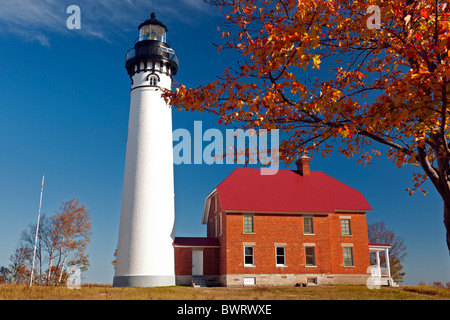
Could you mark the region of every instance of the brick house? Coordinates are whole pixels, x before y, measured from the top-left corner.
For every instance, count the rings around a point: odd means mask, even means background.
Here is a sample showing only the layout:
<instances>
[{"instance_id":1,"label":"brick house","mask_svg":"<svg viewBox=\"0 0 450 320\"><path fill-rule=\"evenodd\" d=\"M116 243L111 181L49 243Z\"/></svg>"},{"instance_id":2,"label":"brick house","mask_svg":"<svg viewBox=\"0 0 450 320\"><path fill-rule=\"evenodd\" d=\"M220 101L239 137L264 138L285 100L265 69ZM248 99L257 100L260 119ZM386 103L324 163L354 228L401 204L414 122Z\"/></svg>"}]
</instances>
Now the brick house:
<instances>
[{"instance_id":1,"label":"brick house","mask_svg":"<svg viewBox=\"0 0 450 320\"><path fill-rule=\"evenodd\" d=\"M176 284L181 285L214 285L231 286L254 285L339 284L365 284L371 273L369 251L387 250L389 245L377 244L377 247L370 247L368 241L366 211L373 210L361 193L320 171L310 171L309 166L310 157L303 157L297 161L297 170L280 170L274 175L262 175L260 169L244 168L237 168L206 197L202 219L202 223L207 225L207 237L187 238L178 236L174 241Z\"/></svg>"}]
</instances>

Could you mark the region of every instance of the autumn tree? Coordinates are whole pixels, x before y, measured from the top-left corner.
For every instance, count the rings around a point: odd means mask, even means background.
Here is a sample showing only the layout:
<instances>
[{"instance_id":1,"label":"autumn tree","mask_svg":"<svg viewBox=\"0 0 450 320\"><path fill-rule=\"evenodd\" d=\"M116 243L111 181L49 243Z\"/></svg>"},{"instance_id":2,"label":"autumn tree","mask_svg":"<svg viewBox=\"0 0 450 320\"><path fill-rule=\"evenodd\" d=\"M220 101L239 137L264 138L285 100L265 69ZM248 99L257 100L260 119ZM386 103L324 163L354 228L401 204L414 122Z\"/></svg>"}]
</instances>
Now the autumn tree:
<instances>
[{"instance_id":1,"label":"autumn tree","mask_svg":"<svg viewBox=\"0 0 450 320\"><path fill-rule=\"evenodd\" d=\"M9 271L11 279L10 282L14 284L18 284L25 283L30 280L31 272L31 267L30 262L32 258L32 252L26 248L20 247L15 250L14 255L11 255L10 260L11 262L9 267Z\"/></svg>"},{"instance_id":2,"label":"autumn tree","mask_svg":"<svg viewBox=\"0 0 450 320\"><path fill-rule=\"evenodd\" d=\"M72 257L71 263L79 266L80 268L85 269L89 266L86 250L87 246L90 241L90 235L91 225L89 212L86 210L85 205L80 205L79 199L72 199L62 203L61 207L55 214L53 218L54 224L53 232L57 248L56 248L58 259L56 266L56 271L58 275L58 284L62 281L67 260L71 255Z\"/></svg>"},{"instance_id":3,"label":"autumn tree","mask_svg":"<svg viewBox=\"0 0 450 320\"><path fill-rule=\"evenodd\" d=\"M11 269L10 271L7 267L2 266L1 268L0 266L0 284L10 283L9 282L11 281L11 276L10 278L11 273Z\"/></svg>"},{"instance_id":4,"label":"autumn tree","mask_svg":"<svg viewBox=\"0 0 450 320\"><path fill-rule=\"evenodd\" d=\"M173 92L166 92L164 96L173 106L189 111L207 111L218 116L220 124L238 124L247 128L280 129L282 134L279 155L281 160L288 164L303 154L328 156L337 151L348 157L358 156L358 163L368 164L383 154L399 167L410 165L419 168L414 174L410 193L421 189L423 182L428 178L443 200L447 244L450 254L450 198L449 93L450 72L449 1L373 0L204 0L222 10L225 20L218 28L222 34L222 43L217 44L219 52L235 51L239 58L217 79L196 88L188 88L180 83Z\"/></svg>"},{"instance_id":5,"label":"autumn tree","mask_svg":"<svg viewBox=\"0 0 450 320\"><path fill-rule=\"evenodd\" d=\"M67 275L66 268L67 265L77 265L82 271L86 271L89 265L89 257L86 253L87 246L90 241L91 229L90 215L85 206L80 204L79 199L72 199L62 203L60 209L53 215L49 217L44 214L40 220L36 246L35 269L33 282L37 284L61 284ZM0 267L0 282L25 283L29 281L31 276L33 254L34 250L36 235L36 224L30 224L21 234L18 247L10 259L11 263L8 268L4 267Z\"/></svg>"},{"instance_id":6,"label":"autumn tree","mask_svg":"<svg viewBox=\"0 0 450 320\"><path fill-rule=\"evenodd\" d=\"M44 214L40 218L38 234L36 245L36 254L35 258L37 271L34 273L36 279L32 279L34 283L42 284L45 277L44 271L45 265L45 261L46 257L45 253L48 247L48 241L47 239L50 235L52 228L52 220ZM20 243L19 248L25 249L29 252L34 252L34 248L36 239L36 223L29 225L26 229L22 231L20 238ZM30 260L30 270L32 267L32 263Z\"/></svg>"},{"instance_id":7,"label":"autumn tree","mask_svg":"<svg viewBox=\"0 0 450 320\"><path fill-rule=\"evenodd\" d=\"M392 246L389 250L389 261L391 272L391 277L397 282L402 282L405 274L402 263L406 258L407 254L406 247L402 238L397 236L394 231L388 229L383 221L378 221L368 225L368 233L369 243L378 243L389 244ZM385 256L381 256L382 263L385 263Z\"/></svg>"},{"instance_id":8,"label":"autumn tree","mask_svg":"<svg viewBox=\"0 0 450 320\"><path fill-rule=\"evenodd\" d=\"M116 248L113 255L114 258L111 262L115 270L117 259L117 248Z\"/></svg>"}]
</instances>

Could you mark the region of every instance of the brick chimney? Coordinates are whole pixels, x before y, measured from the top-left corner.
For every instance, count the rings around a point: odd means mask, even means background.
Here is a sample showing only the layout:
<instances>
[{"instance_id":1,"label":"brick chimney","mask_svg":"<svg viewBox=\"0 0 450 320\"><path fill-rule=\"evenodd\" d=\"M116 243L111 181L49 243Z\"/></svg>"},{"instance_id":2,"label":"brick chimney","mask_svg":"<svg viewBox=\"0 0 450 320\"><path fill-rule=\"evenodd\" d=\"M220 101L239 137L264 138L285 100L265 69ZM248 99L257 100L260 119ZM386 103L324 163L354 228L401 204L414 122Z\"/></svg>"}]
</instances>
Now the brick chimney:
<instances>
[{"instance_id":1,"label":"brick chimney","mask_svg":"<svg viewBox=\"0 0 450 320\"><path fill-rule=\"evenodd\" d=\"M311 158L305 155L299 159L295 161L296 165L297 165L297 169L300 173L301 175L305 176L309 176L310 174L310 169L309 165Z\"/></svg>"}]
</instances>

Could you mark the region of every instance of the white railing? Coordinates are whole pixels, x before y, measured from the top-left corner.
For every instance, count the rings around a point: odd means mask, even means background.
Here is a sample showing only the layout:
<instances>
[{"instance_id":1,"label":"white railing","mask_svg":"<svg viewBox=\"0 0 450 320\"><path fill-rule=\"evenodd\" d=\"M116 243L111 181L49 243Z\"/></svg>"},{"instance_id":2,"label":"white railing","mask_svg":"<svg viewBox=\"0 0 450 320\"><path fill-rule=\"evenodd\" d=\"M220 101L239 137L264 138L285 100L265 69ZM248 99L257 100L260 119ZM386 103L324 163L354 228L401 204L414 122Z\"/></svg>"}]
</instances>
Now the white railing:
<instances>
[{"instance_id":1,"label":"white railing","mask_svg":"<svg viewBox=\"0 0 450 320\"><path fill-rule=\"evenodd\" d=\"M372 265L371 268L371 275L375 277L387 277L389 276L388 269L386 268L381 268L375 265Z\"/></svg>"},{"instance_id":2,"label":"white railing","mask_svg":"<svg viewBox=\"0 0 450 320\"><path fill-rule=\"evenodd\" d=\"M381 276L383 277L387 277L389 276L388 269L386 268L380 268L381 270Z\"/></svg>"}]
</instances>

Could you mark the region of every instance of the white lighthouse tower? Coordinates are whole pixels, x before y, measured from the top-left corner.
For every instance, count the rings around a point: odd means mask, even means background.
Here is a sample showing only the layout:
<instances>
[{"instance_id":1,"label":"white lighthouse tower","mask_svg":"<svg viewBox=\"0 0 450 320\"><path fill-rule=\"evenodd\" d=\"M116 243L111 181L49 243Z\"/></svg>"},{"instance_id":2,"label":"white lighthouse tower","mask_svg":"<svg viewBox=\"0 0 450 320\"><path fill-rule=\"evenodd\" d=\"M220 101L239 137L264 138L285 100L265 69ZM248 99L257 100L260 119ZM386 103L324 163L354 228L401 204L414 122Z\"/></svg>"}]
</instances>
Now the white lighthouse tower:
<instances>
[{"instance_id":1,"label":"white lighthouse tower","mask_svg":"<svg viewBox=\"0 0 450 320\"><path fill-rule=\"evenodd\" d=\"M174 186L171 107L161 98L162 88L171 89L172 77L178 72L178 59L174 52L166 42L167 27L156 19L156 15L152 13L151 18L139 25L139 37L133 48L126 55L126 68L131 80L131 95L128 132L119 234L115 272L113 286L166 286L175 284L174 251L172 244L174 235Z\"/></svg>"}]
</instances>

